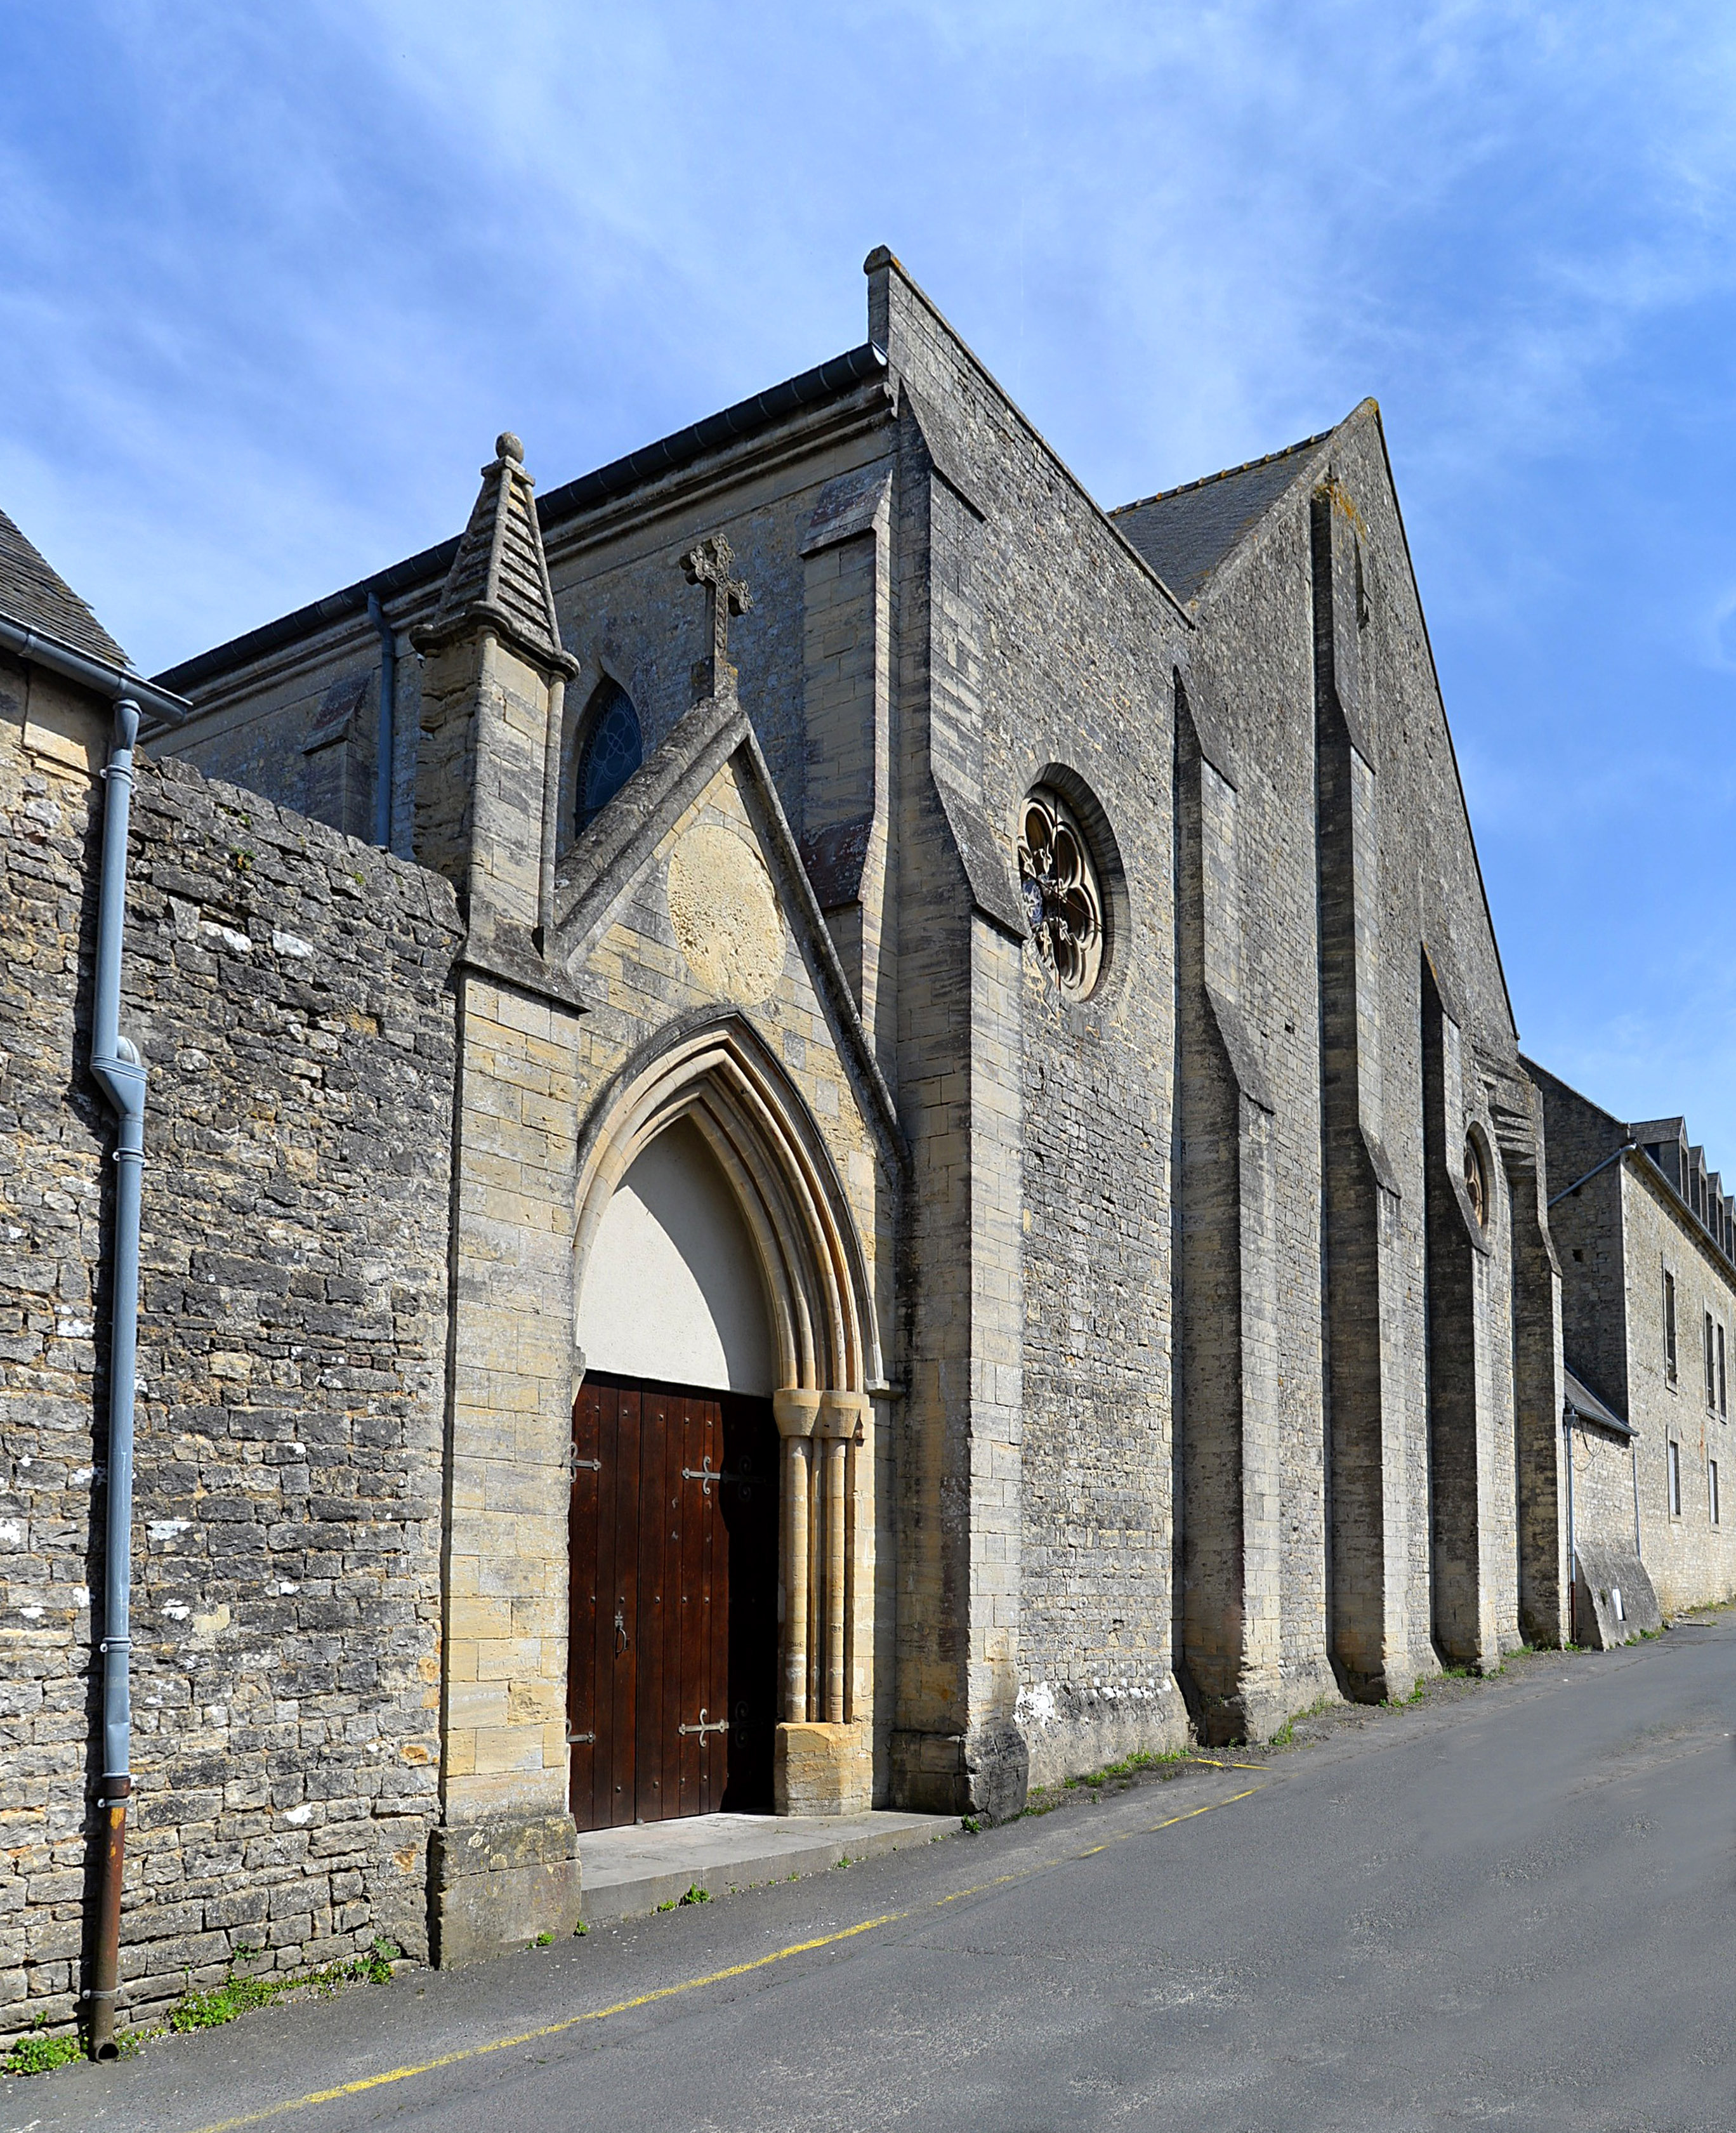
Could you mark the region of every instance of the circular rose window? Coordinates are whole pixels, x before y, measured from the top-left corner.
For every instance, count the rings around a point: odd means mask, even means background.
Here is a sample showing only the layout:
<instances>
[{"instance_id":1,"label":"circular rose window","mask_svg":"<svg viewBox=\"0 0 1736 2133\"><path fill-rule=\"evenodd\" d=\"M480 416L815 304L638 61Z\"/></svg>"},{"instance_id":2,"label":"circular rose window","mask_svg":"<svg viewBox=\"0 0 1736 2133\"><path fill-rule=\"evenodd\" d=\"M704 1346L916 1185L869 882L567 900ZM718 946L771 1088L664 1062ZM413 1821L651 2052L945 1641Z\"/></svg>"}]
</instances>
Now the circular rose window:
<instances>
[{"instance_id":1,"label":"circular rose window","mask_svg":"<svg viewBox=\"0 0 1736 2133\"><path fill-rule=\"evenodd\" d=\"M1050 789L1039 787L1027 797L1021 811L1018 851L1022 889L1032 934L1041 957L1064 994L1081 999L1091 993L1101 970L1104 943L1102 894L1083 833L1063 801Z\"/></svg>"},{"instance_id":2,"label":"circular rose window","mask_svg":"<svg viewBox=\"0 0 1736 2133\"><path fill-rule=\"evenodd\" d=\"M1489 1215L1488 1185L1481 1149L1474 1136L1467 1136L1464 1155L1464 1177L1467 1195L1479 1226L1487 1227Z\"/></svg>"}]
</instances>

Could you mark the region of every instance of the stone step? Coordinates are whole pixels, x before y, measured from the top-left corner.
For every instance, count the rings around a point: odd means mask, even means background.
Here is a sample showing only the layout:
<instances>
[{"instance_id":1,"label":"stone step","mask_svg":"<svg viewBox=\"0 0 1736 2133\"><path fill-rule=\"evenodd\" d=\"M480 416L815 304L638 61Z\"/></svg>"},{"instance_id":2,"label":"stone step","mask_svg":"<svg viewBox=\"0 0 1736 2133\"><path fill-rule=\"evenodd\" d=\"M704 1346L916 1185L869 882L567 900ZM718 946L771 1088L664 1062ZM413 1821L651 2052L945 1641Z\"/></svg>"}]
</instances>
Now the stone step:
<instances>
[{"instance_id":1,"label":"stone step","mask_svg":"<svg viewBox=\"0 0 1736 2133\"><path fill-rule=\"evenodd\" d=\"M716 1899L735 1890L826 1871L847 1857L851 1862L952 1834L960 1827L957 1817L879 1811L853 1817L793 1817L722 1813L583 1832L580 1837L581 1917L587 1926L607 1924L653 1912L662 1904L678 1901L696 1885Z\"/></svg>"}]
</instances>

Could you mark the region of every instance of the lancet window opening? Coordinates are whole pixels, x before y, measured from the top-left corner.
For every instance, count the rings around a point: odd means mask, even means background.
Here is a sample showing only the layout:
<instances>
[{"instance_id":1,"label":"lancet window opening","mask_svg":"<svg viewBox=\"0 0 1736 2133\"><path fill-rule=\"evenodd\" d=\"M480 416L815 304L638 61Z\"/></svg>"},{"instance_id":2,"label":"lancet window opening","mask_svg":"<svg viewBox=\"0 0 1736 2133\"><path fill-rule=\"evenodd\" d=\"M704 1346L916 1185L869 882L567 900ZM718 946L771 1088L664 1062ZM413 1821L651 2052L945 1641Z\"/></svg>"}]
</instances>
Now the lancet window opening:
<instances>
[{"instance_id":1,"label":"lancet window opening","mask_svg":"<svg viewBox=\"0 0 1736 2133\"><path fill-rule=\"evenodd\" d=\"M594 691L586 709L575 780L575 831L581 832L641 765L644 758L643 734L637 712L625 690L611 677L605 676Z\"/></svg>"}]
</instances>

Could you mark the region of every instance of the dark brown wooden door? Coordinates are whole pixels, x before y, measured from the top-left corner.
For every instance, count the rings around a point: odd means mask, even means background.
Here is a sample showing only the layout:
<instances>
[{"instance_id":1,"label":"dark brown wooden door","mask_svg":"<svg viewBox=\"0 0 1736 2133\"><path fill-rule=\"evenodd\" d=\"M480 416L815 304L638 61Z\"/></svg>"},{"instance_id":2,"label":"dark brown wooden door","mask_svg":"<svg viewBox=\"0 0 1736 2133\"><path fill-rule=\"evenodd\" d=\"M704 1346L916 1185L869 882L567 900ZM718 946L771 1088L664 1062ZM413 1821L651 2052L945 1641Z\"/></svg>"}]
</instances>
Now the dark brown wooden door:
<instances>
[{"instance_id":1,"label":"dark brown wooden door","mask_svg":"<svg viewBox=\"0 0 1736 2133\"><path fill-rule=\"evenodd\" d=\"M769 1401L602 1375L588 1376L574 1405L574 1482L571 1498L569 1718L571 1808L581 1829L718 1811L769 1811L777 1667L777 1436Z\"/></svg>"}]
</instances>

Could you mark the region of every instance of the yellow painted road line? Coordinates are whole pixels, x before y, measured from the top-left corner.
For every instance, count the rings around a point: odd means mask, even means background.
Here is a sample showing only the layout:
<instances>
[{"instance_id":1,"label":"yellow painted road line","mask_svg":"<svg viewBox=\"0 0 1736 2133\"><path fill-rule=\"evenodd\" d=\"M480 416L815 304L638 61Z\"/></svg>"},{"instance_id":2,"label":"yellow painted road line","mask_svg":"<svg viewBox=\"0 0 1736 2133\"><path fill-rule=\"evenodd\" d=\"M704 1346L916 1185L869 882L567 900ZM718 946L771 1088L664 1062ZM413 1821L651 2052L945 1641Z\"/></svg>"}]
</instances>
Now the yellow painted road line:
<instances>
[{"instance_id":1,"label":"yellow painted road line","mask_svg":"<svg viewBox=\"0 0 1736 2133\"><path fill-rule=\"evenodd\" d=\"M832 1946L916 1914L908 1910L885 1914L836 1932L791 1945L774 1952L528 2030L280 2102L196 2129L198 2133L233 2133L303 2109L340 2100L502 2051L549 2039L578 2027L750 1973L791 1957ZM932 1900L932 1909L993 1890L1065 1863L1095 1856L1115 1842L1155 1832L1251 1796L1264 1788L1251 1788L1222 1801L1211 1802L1145 1827L1121 1832L1082 1852L1065 1854Z\"/></svg>"},{"instance_id":2,"label":"yellow painted road line","mask_svg":"<svg viewBox=\"0 0 1736 2133\"><path fill-rule=\"evenodd\" d=\"M1142 1835L1154 1833L1222 1806L1251 1797L1263 1788L1252 1788L1220 1801L1208 1803L1167 1818L1155 1824L1130 1831L1117 1832L1075 1856L1081 1858L1094 1856L1117 1843Z\"/></svg>"},{"instance_id":3,"label":"yellow painted road line","mask_svg":"<svg viewBox=\"0 0 1736 2133\"><path fill-rule=\"evenodd\" d=\"M600 2009L592 2010L519 2034L463 2049L419 2063L280 2102L199 2129L199 2133L231 2133L294 2111L344 2098L498 2052L552 2037L582 2024L596 2021L755 1971L769 1964L841 1942L909 1914L904 1912L884 1914L846 1928L779 1950L774 1953L653 1991Z\"/></svg>"}]
</instances>

